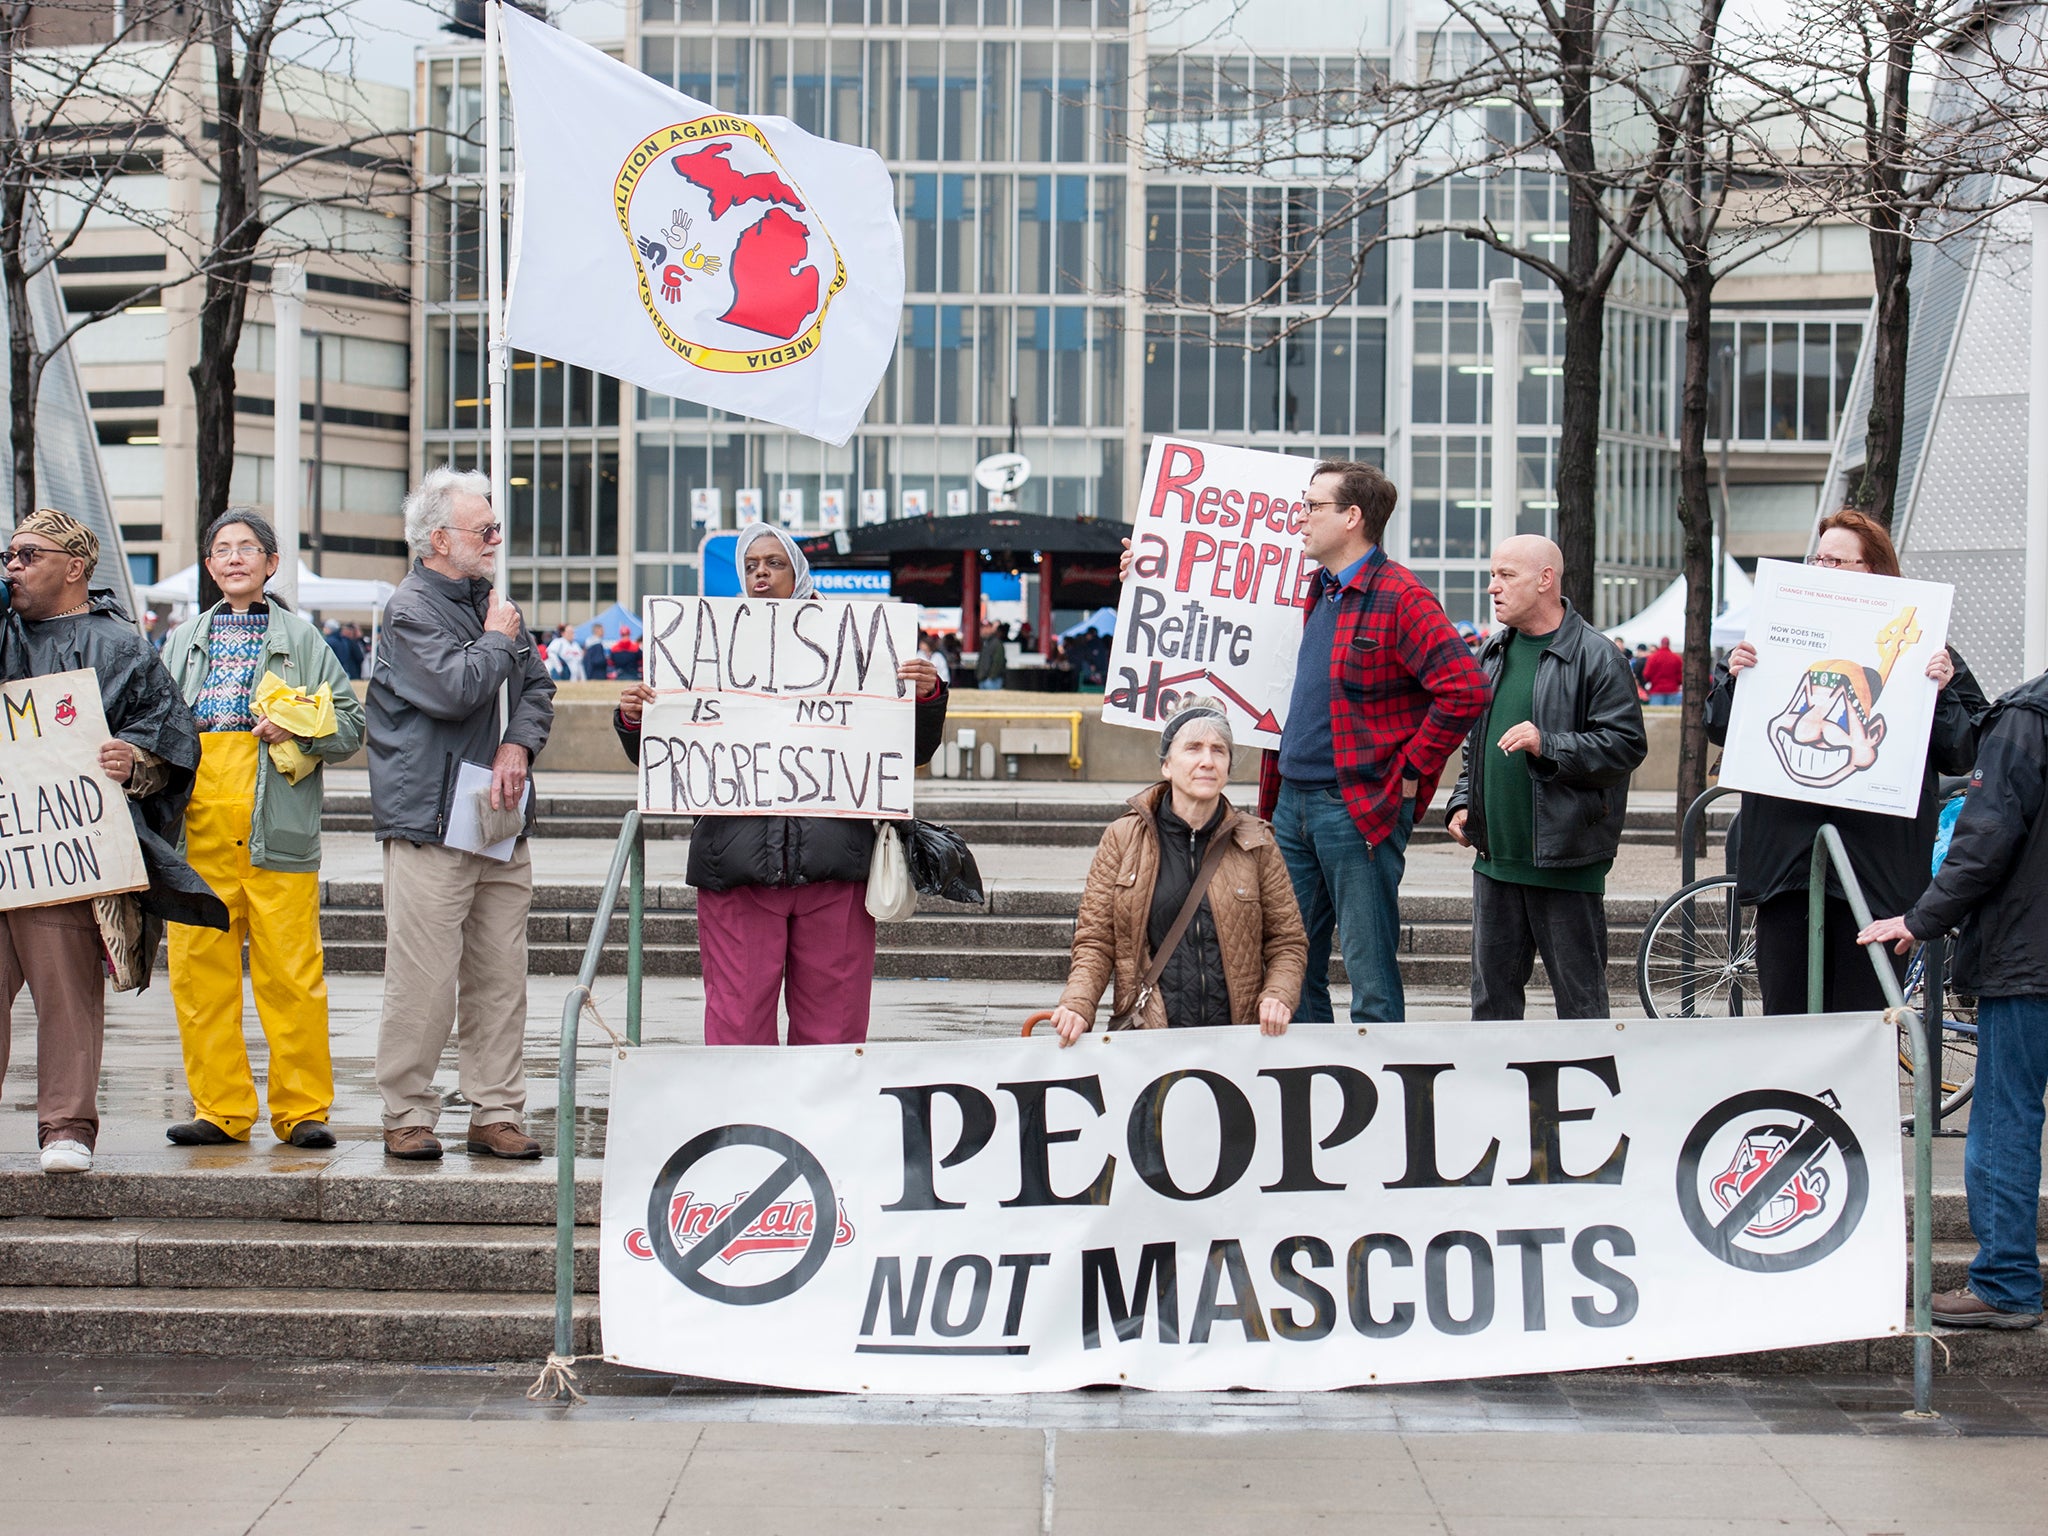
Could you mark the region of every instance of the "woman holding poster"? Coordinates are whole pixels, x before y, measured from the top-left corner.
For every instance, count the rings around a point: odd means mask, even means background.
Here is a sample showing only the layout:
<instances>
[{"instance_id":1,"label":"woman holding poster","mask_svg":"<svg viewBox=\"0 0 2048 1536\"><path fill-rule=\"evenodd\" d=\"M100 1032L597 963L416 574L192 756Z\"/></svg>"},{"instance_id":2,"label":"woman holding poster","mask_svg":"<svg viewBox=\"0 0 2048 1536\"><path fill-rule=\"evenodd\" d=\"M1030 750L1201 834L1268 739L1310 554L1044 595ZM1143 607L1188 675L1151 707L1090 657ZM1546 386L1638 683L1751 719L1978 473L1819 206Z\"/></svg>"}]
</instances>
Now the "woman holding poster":
<instances>
[{"instance_id":1,"label":"woman holding poster","mask_svg":"<svg viewBox=\"0 0 2048 1536\"><path fill-rule=\"evenodd\" d=\"M327 1120L333 1100L327 997L319 919L320 832L324 760L347 758L361 745L365 715L338 658L317 629L264 592L281 559L272 525L253 513L231 510L214 519L202 543L208 570L224 597L177 628L166 643L163 660L199 723L201 759L184 827L186 857L228 907L232 923L223 931L173 923L167 931L171 985L194 1116L165 1133L174 1145L212 1145L247 1141L260 1108L244 1035L242 946L246 942L258 1016L271 1052L266 1078L270 1124L278 1140L306 1149L335 1145Z\"/></svg>"},{"instance_id":2,"label":"woman holding poster","mask_svg":"<svg viewBox=\"0 0 2048 1536\"><path fill-rule=\"evenodd\" d=\"M1066 1047L1090 1029L1101 995L1114 982L1111 1027L1188 1027L1256 1023L1267 1036L1284 1034L1298 1004L1307 958L1307 940L1287 871L1271 827L1234 809L1222 793L1229 775L1234 740L1221 700L1196 698L1182 702L1164 724L1159 747L1163 781L1131 798L1127 812L1104 833L1089 872L1077 920L1068 983L1050 1019Z\"/></svg>"},{"instance_id":3,"label":"woman holding poster","mask_svg":"<svg viewBox=\"0 0 2048 1536\"><path fill-rule=\"evenodd\" d=\"M1751 792L1742 795L1735 874L1739 902L1757 907L1755 926L1762 1009L1767 1015L1808 1012L1808 892L1814 841L1822 824L1833 823L1840 832L1873 912L1907 911L1929 883L1937 819L1937 774L1968 774L1975 760L1978 723L1990 705L1956 650L1937 649L1924 670L1939 690L1916 815L1899 816ZM1867 955L1856 943L1857 926L1831 869L1825 906L1824 1012L1882 1010L1887 1004ZM1884 526L1859 511L1843 510L1824 520L1810 565L1897 579L1901 574L1896 550ZM1872 750L1883 740L1872 674L1838 679L1840 697L1828 712L1840 721L1841 751L1853 763L1866 737ZM1706 703L1706 727L1711 741L1724 745L1740 677L1757 663L1757 649L1746 640L1734 648ZM1830 741L1807 748L1797 765L1827 778L1821 755L1834 749Z\"/></svg>"},{"instance_id":4,"label":"woman holding poster","mask_svg":"<svg viewBox=\"0 0 2048 1536\"><path fill-rule=\"evenodd\" d=\"M790 1044L863 1043L867 1036L875 957L876 923L866 906L867 878L877 834L870 819L749 814L698 817L692 828L686 878L698 891L698 939L705 985L705 1028L707 1044L775 1045L778 1007L786 999ZM806 556L782 529L755 522L739 532L733 554L745 595L755 598L817 598ZM938 748L949 692L929 658L916 654L900 663L897 676L916 685L915 761L924 764ZM654 689L636 681L623 692L614 723L629 758L639 763L641 717Z\"/></svg>"}]
</instances>

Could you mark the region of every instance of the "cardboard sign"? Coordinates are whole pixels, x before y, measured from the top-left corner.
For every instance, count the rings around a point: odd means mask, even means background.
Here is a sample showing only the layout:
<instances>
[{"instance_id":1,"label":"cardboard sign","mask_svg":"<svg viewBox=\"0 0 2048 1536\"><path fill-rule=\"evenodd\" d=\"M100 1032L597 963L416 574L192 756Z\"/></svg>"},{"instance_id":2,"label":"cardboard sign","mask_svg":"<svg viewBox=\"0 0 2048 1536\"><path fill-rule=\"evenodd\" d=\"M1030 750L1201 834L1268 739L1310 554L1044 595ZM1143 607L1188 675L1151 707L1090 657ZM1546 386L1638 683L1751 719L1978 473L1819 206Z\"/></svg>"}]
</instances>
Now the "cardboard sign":
<instances>
[{"instance_id":1,"label":"cardboard sign","mask_svg":"<svg viewBox=\"0 0 2048 1536\"><path fill-rule=\"evenodd\" d=\"M1946 585L1764 559L1758 565L1747 640L1757 651L1757 664L1739 675L1719 781L1725 786L1785 798L1902 816L1917 815L1938 689L1926 675L1927 664L1945 644L1954 589Z\"/></svg>"},{"instance_id":2,"label":"cardboard sign","mask_svg":"<svg viewBox=\"0 0 2048 1536\"><path fill-rule=\"evenodd\" d=\"M642 717L639 808L650 814L724 815L773 814L900 819L912 816L916 685L897 678L899 663L916 655L916 610L905 603L858 600L654 596L644 603L644 679L657 693Z\"/></svg>"},{"instance_id":3,"label":"cardboard sign","mask_svg":"<svg viewBox=\"0 0 2048 1536\"><path fill-rule=\"evenodd\" d=\"M91 670L77 670L5 684L0 696L0 909L19 909L73 902L107 894L145 889L149 880L122 787L107 777L99 763L100 748L110 739L97 678Z\"/></svg>"},{"instance_id":4,"label":"cardboard sign","mask_svg":"<svg viewBox=\"0 0 2048 1536\"><path fill-rule=\"evenodd\" d=\"M1107 722L1155 731L1184 696L1221 697L1238 741L1247 745L1278 746L1302 635L1301 607L1317 566L1301 557L1301 517L1313 461L1299 457L1155 436L1146 470L1132 537L1133 563L1121 594L1102 717Z\"/></svg>"}]
</instances>

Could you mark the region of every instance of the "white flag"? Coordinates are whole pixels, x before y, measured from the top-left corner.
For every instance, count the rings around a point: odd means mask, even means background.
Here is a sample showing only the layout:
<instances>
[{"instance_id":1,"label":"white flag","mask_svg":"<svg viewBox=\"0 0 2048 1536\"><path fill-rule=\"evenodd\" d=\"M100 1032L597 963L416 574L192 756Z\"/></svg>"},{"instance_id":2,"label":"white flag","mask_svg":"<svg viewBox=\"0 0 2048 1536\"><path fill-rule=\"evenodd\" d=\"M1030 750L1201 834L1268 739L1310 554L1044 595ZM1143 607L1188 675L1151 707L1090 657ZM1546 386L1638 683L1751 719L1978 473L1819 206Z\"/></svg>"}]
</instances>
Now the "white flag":
<instances>
[{"instance_id":1,"label":"white flag","mask_svg":"<svg viewBox=\"0 0 2048 1536\"><path fill-rule=\"evenodd\" d=\"M508 6L499 8L513 95L519 179L505 335L512 346L596 370L659 392L788 427L835 444L846 442L867 407L896 345L904 286L902 243L891 177L872 151L817 138L780 117L745 118L688 97Z\"/></svg>"}]
</instances>

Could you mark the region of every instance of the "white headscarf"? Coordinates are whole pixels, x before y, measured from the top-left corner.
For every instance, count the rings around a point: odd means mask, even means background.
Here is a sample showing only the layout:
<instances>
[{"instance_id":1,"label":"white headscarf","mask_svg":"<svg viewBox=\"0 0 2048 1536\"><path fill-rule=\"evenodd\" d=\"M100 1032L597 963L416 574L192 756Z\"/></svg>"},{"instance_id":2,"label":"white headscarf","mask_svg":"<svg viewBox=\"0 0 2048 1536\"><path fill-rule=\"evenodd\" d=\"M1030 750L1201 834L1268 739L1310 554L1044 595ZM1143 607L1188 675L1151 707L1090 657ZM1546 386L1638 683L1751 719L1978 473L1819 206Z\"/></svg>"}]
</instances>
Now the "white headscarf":
<instances>
[{"instance_id":1,"label":"white headscarf","mask_svg":"<svg viewBox=\"0 0 2048 1536\"><path fill-rule=\"evenodd\" d=\"M812 598L817 595L807 558L783 529L758 521L747 525L739 531L734 553L735 566L741 581L742 592L745 591L745 565L746 553L752 542L763 536L772 537L780 543L791 565L795 581L793 596L797 598Z\"/></svg>"}]
</instances>

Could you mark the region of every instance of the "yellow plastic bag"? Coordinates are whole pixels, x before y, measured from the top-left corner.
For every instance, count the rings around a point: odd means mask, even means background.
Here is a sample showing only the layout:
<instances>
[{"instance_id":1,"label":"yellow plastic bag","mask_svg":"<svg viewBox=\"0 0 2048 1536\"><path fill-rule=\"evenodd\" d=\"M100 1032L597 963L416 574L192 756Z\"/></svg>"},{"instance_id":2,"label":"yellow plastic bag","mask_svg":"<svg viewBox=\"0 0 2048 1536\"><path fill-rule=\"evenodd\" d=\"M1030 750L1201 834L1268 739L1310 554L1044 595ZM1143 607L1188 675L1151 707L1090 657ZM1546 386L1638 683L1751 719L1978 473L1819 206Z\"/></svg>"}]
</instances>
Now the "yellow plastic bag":
<instances>
[{"instance_id":1,"label":"yellow plastic bag","mask_svg":"<svg viewBox=\"0 0 2048 1536\"><path fill-rule=\"evenodd\" d=\"M312 695L300 692L268 670L251 694L252 713L289 731L294 737L309 739L335 734L336 726L331 687L325 682ZM273 767L294 785L318 768L318 760L301 749L295 740L270 743L269 752Z\"/></svg>"}]
</instances>

